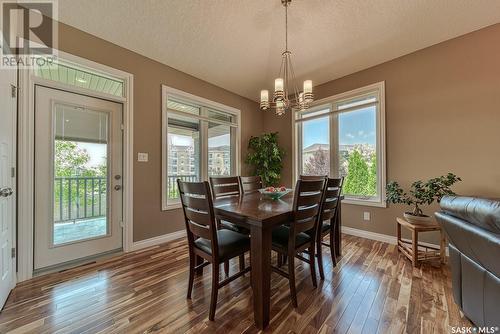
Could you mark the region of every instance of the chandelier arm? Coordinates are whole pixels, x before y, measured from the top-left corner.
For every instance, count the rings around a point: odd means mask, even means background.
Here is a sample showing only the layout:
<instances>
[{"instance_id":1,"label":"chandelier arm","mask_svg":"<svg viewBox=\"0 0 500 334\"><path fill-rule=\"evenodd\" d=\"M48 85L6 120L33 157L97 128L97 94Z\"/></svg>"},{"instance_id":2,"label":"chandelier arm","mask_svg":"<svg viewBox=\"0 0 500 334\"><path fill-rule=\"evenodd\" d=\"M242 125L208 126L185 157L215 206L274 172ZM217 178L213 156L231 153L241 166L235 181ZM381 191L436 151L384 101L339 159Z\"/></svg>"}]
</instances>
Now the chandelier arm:
<instances>
[{"instance_id":1,"label":"chandelier arm","mask_svg":"<svg viewBox=\"0 0 500 334\"><path fill-rule=\"evenodd\" d=\"M284 90L285 100L288 100L289 88L289 74L288 70L289 70L288 58L288 54L285 54L285 85Z\"/></svg>"},{"instance_id":2,"label":"chandelier arm","mask_svg":"<svg viewBox=\"0 0 500 334\"><path fill-rule=\"evenodd\" d=\"M284 60L282 56L282 59L280 67L279 76L277 77L282 78L282 73L283 75L283 79L284 77L284 68L286 65Z\"/></svg>"},{"instance_id":3,"label":"chandelier arm","mask_svg":"<svg viewBox=\"0 0 500 334\"><path fill-rule=\"evenodd\" d=\"M291 59L290 60L290 69L293 80L294 87L295 103L298 104L299 102L299 97L300 91L297 85L297 82L293 66Z\"/></svg>"}]
</instances>

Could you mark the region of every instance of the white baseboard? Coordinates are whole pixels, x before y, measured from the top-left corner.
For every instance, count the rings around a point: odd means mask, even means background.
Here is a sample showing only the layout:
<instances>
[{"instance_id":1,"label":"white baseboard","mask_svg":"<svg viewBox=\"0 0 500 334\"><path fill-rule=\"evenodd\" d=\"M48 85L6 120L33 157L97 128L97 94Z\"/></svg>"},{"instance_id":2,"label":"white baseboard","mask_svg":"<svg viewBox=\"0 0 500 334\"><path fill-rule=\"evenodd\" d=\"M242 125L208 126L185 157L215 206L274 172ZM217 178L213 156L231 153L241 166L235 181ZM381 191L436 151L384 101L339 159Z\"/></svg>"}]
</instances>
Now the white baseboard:
<instances>
[{"instance_id":1,"label":"white baseboard","mask_svg":"<svg viewBox=\"0 0 500 334\"><path fill-rule=\"evenodd\" d=\"M342 226L342 233L343 233L364 238L374 240L391 244L396 245L397 243L397 237L383 234L369 231L352 228L350 227ZM438 247L440 246L435 244L424 242L419 242L421 245L434 247ZM448 255L448 247L446 247L446 255ZM402 239L407 241L407 239Z\"/></svg>"},{"instance_id":2,"label":"white baseboard","mask_svg":"<svg viewBox=\"0 0 500 334\"><path fill-rule=\"evenodd\" d=\"M342 234L343 233L364 238L383 242L391 244L397 244L397 239L396 237L369 231L343 226L342 225L341 231L342 229Z\"/></svg>"},{"instance_id":3,"label":"white baseboard","mask_svg":"<svg viewBox=\"0 0 500 334\"><path fill-rule=\"evenodd\" d=\"M187 235L186 234L185 230L181 230L174 232L170 233L147 239L135 242L133 242L132 246L131 251L135 251L149 247L155 246L164 243L185 237Z\"/></svg>"}]
</instances>

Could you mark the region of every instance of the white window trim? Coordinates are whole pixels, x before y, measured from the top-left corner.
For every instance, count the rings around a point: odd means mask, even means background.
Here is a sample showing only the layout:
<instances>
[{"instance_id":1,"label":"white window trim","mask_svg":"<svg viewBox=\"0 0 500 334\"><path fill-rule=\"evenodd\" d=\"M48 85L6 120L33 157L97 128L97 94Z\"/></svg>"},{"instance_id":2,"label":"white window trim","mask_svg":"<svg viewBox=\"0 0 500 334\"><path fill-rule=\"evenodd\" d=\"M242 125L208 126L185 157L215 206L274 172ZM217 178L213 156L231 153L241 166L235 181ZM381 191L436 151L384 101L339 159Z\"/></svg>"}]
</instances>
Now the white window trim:
<instances>
[{"instance_id":1,"label":"white window trim","mask_svg":"<svg viewBox=\"0 0 500 334\"><path fill-rule=\"evenodd\" d=\"M338 141L338 129L334 125L338 123L335 120L339 112L334 109L335 103L343 100L378 91L379 95L378 102L376 143L377 147L377 172L381 180L378 185L380 196L377 200L346 198L341 203L365 206L380 207L387 207L386 200L386 148L385 107L385 81L383 81L338 94L315 101L310 108L315 108L330 107L330 153L337 147ZM295 183L300 174L300 167L298 153L298 149L302 137L297 134L296 121L297 112L295 112L291 118L292 132L292 157L293 183ZM330 169L334 176L338 172L334 166L338 165L338 159L337 154L334 154L330 161Z\"/></svg>"},{"instance_id":2,"label":"white window trim","mask_svg":"<svg viewBox=\"0 0 500 334\"><path fill-rule=\"evenodd\" d=\"M172 210L181 208L181 203L168 203L167 189L168 169L167 139L168 113L173 111L168 111L167 106L167 101L169 97L189 101L204 107L213 109L236 116L237 120L234 156L235 171L236 175L240 175L241 135L241 110L204 98L164 85L162 85L162 99L161 103L162 113L162 191L161 198L163 211ZM208 176L208 171L206 170L204 162L208 160L208 151L201 149L201 165L200 167L202 180L207 180ZM175 114L183 114L193 116L203 121L214 121L202 115L197 116L187 113L174 111ZM203 138L205 130L203 126L199 133ZM222 124L226 124L230 125L232 123L221 121L216 121Z\"/></svg>"}]
</instances>

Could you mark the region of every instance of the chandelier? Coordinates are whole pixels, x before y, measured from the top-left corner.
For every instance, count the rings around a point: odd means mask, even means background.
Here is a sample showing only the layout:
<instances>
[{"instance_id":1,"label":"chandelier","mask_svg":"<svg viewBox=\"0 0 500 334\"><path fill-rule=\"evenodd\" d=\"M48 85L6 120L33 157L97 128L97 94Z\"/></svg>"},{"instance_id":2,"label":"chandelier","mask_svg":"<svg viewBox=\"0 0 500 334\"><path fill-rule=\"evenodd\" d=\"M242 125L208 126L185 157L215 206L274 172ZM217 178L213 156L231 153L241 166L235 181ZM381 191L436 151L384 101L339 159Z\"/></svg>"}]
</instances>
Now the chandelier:
<instances>
[{"instance_id":1,"label":"chandelier","mask_svg":"<svg viewBox=\"0 0 500 334\"><path fill-rule=\"evenodd\" d=\"M276 115L283 115L284 113L293 109L306 110L314 99L311 80L305 80L303 83L303 91L299 90L297 85L294 71L291 59L291 51L288 50L288 8L290 5L292 0L281 0L282 4L285 8L285 50L282 54L282 59L278 78L275 79L274 93L271 102L269 99L269 90L261 90L260 103L260 110L275 109Z\"/></svg>"}]
</instances>

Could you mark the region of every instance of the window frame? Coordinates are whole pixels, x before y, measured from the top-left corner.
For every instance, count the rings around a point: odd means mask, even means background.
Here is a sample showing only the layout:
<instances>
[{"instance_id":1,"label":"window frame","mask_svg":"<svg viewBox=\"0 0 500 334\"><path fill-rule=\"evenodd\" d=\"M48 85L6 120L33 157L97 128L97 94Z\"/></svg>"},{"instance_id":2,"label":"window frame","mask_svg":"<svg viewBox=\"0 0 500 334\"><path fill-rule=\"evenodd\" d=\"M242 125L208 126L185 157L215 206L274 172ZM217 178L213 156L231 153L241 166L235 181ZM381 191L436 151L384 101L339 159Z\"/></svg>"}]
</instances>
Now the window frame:
<instances>
[{"instance_id":1,"label":"window frame","mask_svg":"<svg viewBox=\"0 0 500 334\"><path fill-rule=\"evenodd\" d=\"M377 188L379 196L375 199L365 199L346 196L342 203L366 206L383 207L387 207L386 202L386 141L385 118L385 82L383 81L338 94L315 101L308 110L308 112L329 108L329 111L323 115L314 116L309 119L321 118L329 115L330 174L334 177L338 177L338 172L339 158L339 124L338 115L346 110L338 109L338 105L344 101L368 95L377 95L377 101L372 103L377 106L376 119L376 145L377 167ZM302 146L302 127L300 117L303 113L295 109L291 118L292 124L292 146L293 182L295 183L301 173L302 165L302 156L298 151Z\"/></svg>"},{"instance_id":2,"label":"window frame","mask_svg":"<svg viewBox=\"0 0 500 334\"><path fill-rule=\"evenodd\" d=\"M208 180L208 129L209 123L216 123L228 125L235 130L235 136L231 136L231 164L234 168L230 175L239 175L241 166L240 162L241 148L241 111L235 108L167 86L162 84L162 98L161 102L162 116L162 165L162 192L161 196L162 206L162 211L172 210L181 208L180 200L168 200L168 118L170 114L184 115L200 120L200 180ZM200 115L196 115L191 113L168 109L167 104L169 98L179 101L184 101L189 104L195 105L200 108ZM208 117L209 110L216 111L229 114L237 119L232 122L228 122Z\"/></svg>"}]
</instances>

